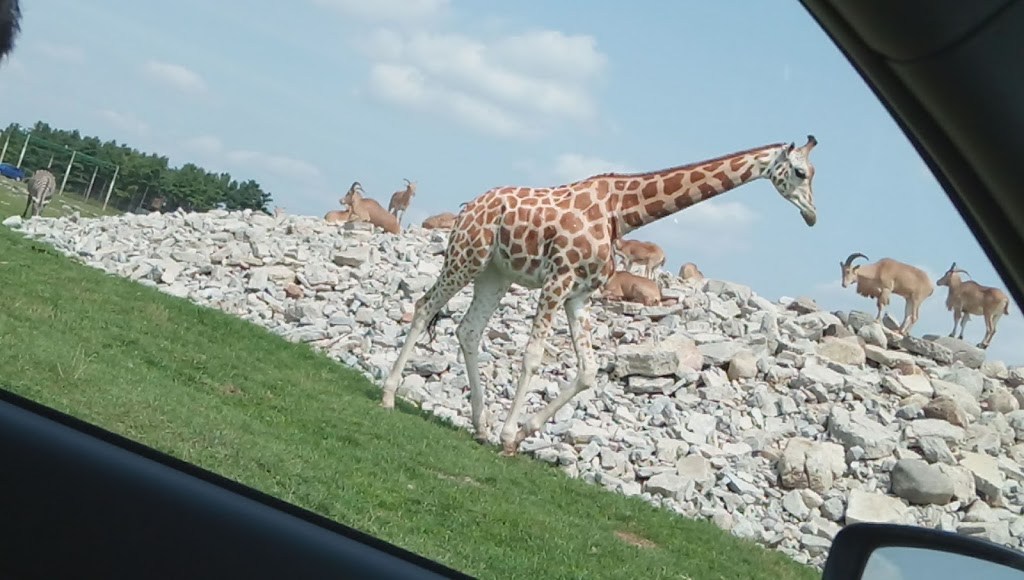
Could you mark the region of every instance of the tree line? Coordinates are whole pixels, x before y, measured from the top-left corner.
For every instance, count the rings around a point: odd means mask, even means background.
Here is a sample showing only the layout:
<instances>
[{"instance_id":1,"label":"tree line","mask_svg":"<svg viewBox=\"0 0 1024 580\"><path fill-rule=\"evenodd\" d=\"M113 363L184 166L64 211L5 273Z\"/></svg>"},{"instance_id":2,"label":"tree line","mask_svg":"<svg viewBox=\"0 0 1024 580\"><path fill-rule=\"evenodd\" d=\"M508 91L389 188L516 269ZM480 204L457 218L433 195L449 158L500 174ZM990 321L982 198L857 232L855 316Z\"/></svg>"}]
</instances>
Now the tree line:
<instances>
[{"instance_id":1,"label":"tree line","mask_svg":"<svg viewBox=\"0 0 1024 580\"><path fill-rule=\"evenodd\" d=\"M114 140L103 141L98 137L81 135L79 131L54 128L40 120L27 129L13 122L0 135L0 163L20 166L28 175L39 168L47 168L56 176L59 186L71 161L64 189L94 200L103 201L113 182L108 205L123 211L150 210L173 211L180 208L190 211L206 211L217 208L233 210L251 209L269 213L268 207L273 197L254 180L238 181L229 174L212 172L192 163L170 168L168 158L155 153L145 153ZM24 147L24 156L18 164Z\"/></svg>"}]
</instances>

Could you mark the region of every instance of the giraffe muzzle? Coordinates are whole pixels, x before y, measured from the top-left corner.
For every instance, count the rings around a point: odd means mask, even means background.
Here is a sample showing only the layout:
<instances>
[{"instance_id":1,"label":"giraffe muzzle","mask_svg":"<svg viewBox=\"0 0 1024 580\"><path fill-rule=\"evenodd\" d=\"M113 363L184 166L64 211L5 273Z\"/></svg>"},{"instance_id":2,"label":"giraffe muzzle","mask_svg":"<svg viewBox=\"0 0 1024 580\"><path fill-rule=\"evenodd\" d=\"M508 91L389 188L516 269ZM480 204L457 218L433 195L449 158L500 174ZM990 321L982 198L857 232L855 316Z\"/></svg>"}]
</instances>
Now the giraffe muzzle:
<instances>
[{"instance_id":1,"label":"giraffe muzzle","mask_svg":"<svg viewBox=\"0 0 1024 580\"><path fill-rule=\"evenodd\" d=\"M816 222L816 212L800 212L806 224L810 227L815 226Z\"/></svg>"}]
</instances>

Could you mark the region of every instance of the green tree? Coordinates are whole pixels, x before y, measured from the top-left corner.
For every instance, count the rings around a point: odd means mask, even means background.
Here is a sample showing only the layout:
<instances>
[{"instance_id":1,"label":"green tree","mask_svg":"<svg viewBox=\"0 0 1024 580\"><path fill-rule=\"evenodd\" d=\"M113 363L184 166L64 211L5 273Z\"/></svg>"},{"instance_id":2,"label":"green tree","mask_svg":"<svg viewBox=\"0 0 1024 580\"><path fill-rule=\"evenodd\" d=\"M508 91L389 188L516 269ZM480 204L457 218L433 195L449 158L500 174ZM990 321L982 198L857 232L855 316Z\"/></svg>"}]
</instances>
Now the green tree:
<instances>
[{"instance_id":1,"label":"green tree","mask_svg":"<svg viewBox=\"0 0 1024 580\"><path fill-rule=\"evenodd\" d=\"M272 196L252 178L240 183L229 174L211 172L193 163L186 163L176 168L170 167L168 158L155 153L146 153L113 140L103 141L97 136L84 136L76 129L68 130L54 128L42 121L37 121L29 129L12 122L0 135L0 146L7 145L0 162L17 165L23 146L25 154L19 166L28 173L41 168L49 168L61 182L74 153L73 165L67 175L64 191L95 199L104 199L112 181L114 185L108 204L124 211L133 211L141 207L148 209L153 199L160 197L165 201L160 211L173 211L179 208L200 211L221 207L232 210L251 209L269 213Z\"/></svg>"}]
</instances>

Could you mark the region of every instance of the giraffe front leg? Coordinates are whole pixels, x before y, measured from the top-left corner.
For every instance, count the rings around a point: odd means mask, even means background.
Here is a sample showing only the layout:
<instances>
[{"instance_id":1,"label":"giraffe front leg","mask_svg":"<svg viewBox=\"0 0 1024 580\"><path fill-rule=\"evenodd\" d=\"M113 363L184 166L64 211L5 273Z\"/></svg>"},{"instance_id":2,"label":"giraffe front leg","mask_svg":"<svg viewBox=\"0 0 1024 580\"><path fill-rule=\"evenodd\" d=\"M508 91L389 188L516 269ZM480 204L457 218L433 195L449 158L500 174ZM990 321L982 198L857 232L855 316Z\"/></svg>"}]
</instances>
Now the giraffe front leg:
<instances>
[{"instance_id":1,"label":"giraffe front leg","mask_svg":"<svg viewBox=\"0 0 1024 580\"><path fill-rule=\"evenodd\" d=\"M524 353L521 372L518 380L516 393L508 415L502 429L500 438L503 446L502 455L509 456L514 455L525 436L521 430L517 432L519 418L529 390L529 384L539 369L544 351L544 345L551 329L555 313L563 301L559 297L562 293L553 291L553 285L545 286L538 298L538 307Z\"/></svg>"},{"instance_id":2,"label":"giraffe front leg","mask_svg":"<svg viewBox=\"0 0 1024 580\"><path fill-rule=\"evenodd\" d=\"M509 282L501 276L495 268L490 267L474 281L473 298L456 331L456 335L463 354L470 391L471 412L476 439L482 443L487 441L489 436L489 420L484 398L484 391L481 385L479 370L479 350L483 332L510 286Z\"/></svg>"},{"instance_id":3,"label":"giraffe front leg","mask_svg":"<svg viewBox=\"0 0 1024 580\"><path fill-rule=\"evenodd\" d=\"M590 331L589 316L586 306L586 296L567 301L565 306L570 336L577 359L577 372L569 386L543 408L526 421L516 438L519 442L541 429L549 419L581 392L594 386L597 376L597 361L593 350Z\"/></svg>"}]
</instances>

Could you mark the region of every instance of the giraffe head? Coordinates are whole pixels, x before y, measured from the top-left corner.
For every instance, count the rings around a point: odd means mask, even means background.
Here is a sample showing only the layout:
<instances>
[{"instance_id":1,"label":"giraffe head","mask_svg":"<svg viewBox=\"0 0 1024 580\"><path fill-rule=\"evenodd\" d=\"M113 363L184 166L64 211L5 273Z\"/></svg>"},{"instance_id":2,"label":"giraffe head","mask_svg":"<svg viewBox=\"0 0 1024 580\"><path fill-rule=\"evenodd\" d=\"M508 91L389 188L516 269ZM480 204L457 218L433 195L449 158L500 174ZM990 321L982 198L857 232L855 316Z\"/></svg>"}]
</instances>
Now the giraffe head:
<instances>
[{"instance_id":1,"label":"giraffe head","mask_svg":"<svg viewBox=\"0 0 1024 580\"><path fill-rule=\"evenodd\" d=\"M810 152L816 146L817 141L813 135L808 135L806 144L797 148L793 142L784 147L768 169L768 178L782 197L798 208L807 226L814 226L816 222L816 211L813 192L813 179L815 170L809 159Z\"/></svg>"}]
</instances>

